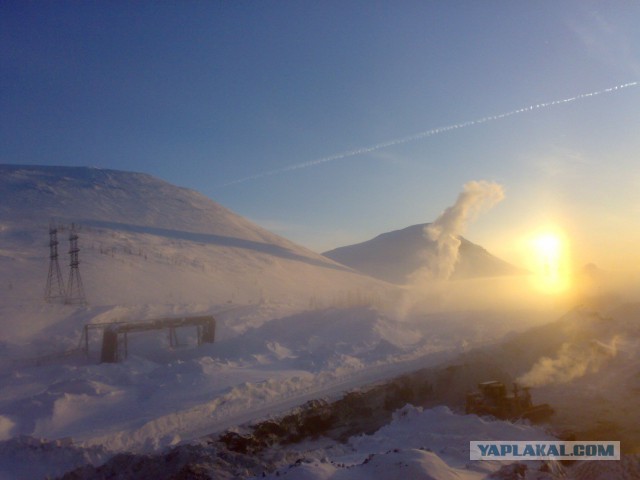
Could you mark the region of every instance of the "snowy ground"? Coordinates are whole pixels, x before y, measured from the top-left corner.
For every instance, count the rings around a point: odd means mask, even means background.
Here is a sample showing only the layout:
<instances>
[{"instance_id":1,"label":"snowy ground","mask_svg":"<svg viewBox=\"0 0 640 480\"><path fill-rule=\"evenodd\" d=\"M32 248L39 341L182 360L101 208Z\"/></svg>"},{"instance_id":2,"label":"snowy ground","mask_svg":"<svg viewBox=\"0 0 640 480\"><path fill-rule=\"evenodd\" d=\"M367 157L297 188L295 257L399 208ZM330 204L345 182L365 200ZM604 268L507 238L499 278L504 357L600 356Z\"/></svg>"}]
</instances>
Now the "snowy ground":
<instances>
[{"instance_id":1,"label":"snowy ground","mask_svg":"<svg viewBox=\"0 0 640 480\"><path fill-rule=\"evenodd\" d=\"M0 478L39 478L56 475L86 463L101 464L117 451L156 452L174 445L190 445L200 437L283 412L316 397L336 397L353 388L455 358L457 362L489 358L513 378L523 376L536 383L535 400L553 403L562 427L593 436L623 434L628 446L638 439L640 359L639 305L632 305L597 315L577 311L557 325L526 330L553 321L557 315L516 309L526 305L512 298L513 309L496 311L483 302L466 311L452 295L443 312L432 293L420 300L428 313L413 312L402 288L367 277L270 233L196 193L175 187L144 175L89 169L2 168L0 197ZM461 446L479 431L501 435L521 431L539 438L540 431L456 415L445 409L419 411L409 408L398 414L395 423L373 435L300 455L309 459L291 468L290 478L393 478L394 467L402 477L479 478L497 465L475 464L468 469ZM132 334L129 338L129 358L119 364L99 364L100 330L91 330L88 357L78 350L85 324L207 314L218 319L216 343L197 347L195 329L179 329L179 347L170 349L166 332ZM67 278L66 241L72 222L80 235L81 269L90 306L46 304L42 297L49 263L48 224L54 217L60 229L60 263ZM480 281L454 284L465 296L492 297L500 290L495 282L482 289ZM458 402L469 382L462 382L450 391ZM490 345L506 336L512 339L491 350ZM487 347L483 352L472 354L474 347Z\"/></svg>"},{"instance_id":2,"label":"snowy ground","mask_svg":"<svg viewBox=\"0 0 640 480\"><path fill-rule=\"evenodd\" d=\"M311 480L338 479L352 480L366 479L429 478L438 479L479 480L502 467L502 462L478 462L469 460L469 442L475 439L496 440L508 438L514 440L552 440L553 438L541 428L506 422L485 420L473 415L456 415L448 407L439 407L425 410L408 405L394 413L393 421L373 434L353 437L345 444L325 445L319 450L309 449L301 455L301 461L272 473L268 478L286 478ZM543 462L527 462L532 470L538 470Z\"/></svg>"},{"instance_id":3,"label":"snowy ground","mask_svg":"<svg viewBox=\"0 0 640 480\"><path fill-rule=\"evenodd\" d=\"M186 306L165 305L102 307L41 306L5 306L1 311L9 334L16 333L11 343L5 336L1 344L0 438L7 441L0 444L0 478L17 478L32 465L25 458L37 458L38 474L59 474L87 462L101 463L118 451L158 451L169 446L187 443L233 426L282 413L315 397L336 398L350 389L441 362L468 351L462 358L474 358L473 348L485 345L493 358L533 382L546 369L534 394L535 401L549 401L558 412L558 425L584 434L583 439L602 439L592 429L598 423L615 424L612 430L599 432L610 440L638 438L620 427L627 418L636 423L639 369L637 320L640 309L636 304L610 311L611 317L576 311L555 323L540 325L541 318L530 313L468 312L423 314L400 318L371 307L334 308L302 311L294 306L266 303L250 305ZM472 436L489 435L494 427L472 416L458 416L445 409L421 412L410 408L396 415L396 422L369 438L351 439L347 447L337 445L303 455L308 459L281 472L295 478L366 478L375 471L378 478L392 478L393 465L407 465L407 475L434 473L433 478L480 478L499 467L480 463L467 466L468 442ZM218 318L218 337L215 344L196 347L195 331L179 330L180 347L171 349L165 332L131 334L128 359L118 364L98 364L100 338L97 331L90 337L88 357L78 354L61 360L41 355L77 347L84 323L112 321L135 316L148 317L208 312ZM501 423L501 427L530 432L533 438L541 439L542 431ZM19 440L25 435L59 442L35 448L40 440ZM405 434L398 429L405 421L415 425L416 430ZM497 351L490 345L506 335L507 339ZM497 429L496 438L507 433ZM518 336L533 324L538 326Z\"/></svg>"},{"instance_id":4,"label":"snowy ground","mask_svg":"<svg viewBox=\"0 0 640 480\"><path fill-rule=\"evenodd\" d=\"M3 389L0 397L2 416L2 439L17 435L30 435L54 439L68 437L90 444L100 443L114 450L156 448L226 425L231 416L244 419L253 410L284 409L319 392L342 392L352 387L432 363L470 346L495 339L497 320L482 319L481 314L451 314L446 323L442 317L395 320L371 308L334 309L303 312L269 320L276 311L285 312L287 307L261 306L229 308L215 314L218 319L218 339L215 344L196 347L195 332L187 328L178 332L183 347L169 349L165 332L130 334L128 360L118 364L97 364L101 333L91 333L88 360L80 355L63 360L40 360L43 365L36 365L37 355L77 347L87 316L94 323L114 320L133 313L131 308L108 309L58 306L58 314L71 313L67 318L43 321L39 330L26 345L3 343ZM37 322L38 312L5 309L4 314L15 318L17 322ZM460 326L473 319L476 323L462 332ZM48 321L57 326L55 337L48 327Z\"/></svg>"},{"instance_id":5,"label":"snowy ground","mask_svg":"<svg viewBox=\"0 0 640 480\"><path fill-rule=\"evenodd\" d=\"M255 419L277 414L318 396L339 396L348 389L439 362L475 345L481 345L532 323L532 315L524 315L520 324L514 326L512 319L487 312L470 312L420 316L398 319L369 307L296 311L292 306L265 303L248 306L161 306L79 307L47 305L41 307L7 306L1 312L8 326L1 346L0 438L5 440L23 435L51 439L72 439L77 446L99 446L110 451L138 451L159 449ZM177 331L182 346L170 350L165 332L130 334L129 359L117 364L99 364L100 335L96 330L90 338L88 359L80 354L63 359L42 357L56 351L77 348L84 324L113 321L125 318L144 318L189 313L212 313L218 320L218 337L215 344L196 347L195 332L187 328Z\"/></svg>"}]
</instances>

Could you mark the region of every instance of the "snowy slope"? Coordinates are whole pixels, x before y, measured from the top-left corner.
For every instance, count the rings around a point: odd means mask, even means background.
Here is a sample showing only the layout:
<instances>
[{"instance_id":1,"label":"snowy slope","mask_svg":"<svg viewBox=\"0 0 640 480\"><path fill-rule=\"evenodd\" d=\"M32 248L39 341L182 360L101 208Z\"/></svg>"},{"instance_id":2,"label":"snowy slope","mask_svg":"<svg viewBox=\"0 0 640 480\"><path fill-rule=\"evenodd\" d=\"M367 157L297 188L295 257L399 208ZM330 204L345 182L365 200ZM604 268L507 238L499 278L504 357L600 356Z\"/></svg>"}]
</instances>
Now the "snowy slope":
<instances>
[{"instance_id":1,"label":"snowy slope","mask_svg":"<svg viewBox=\"0 0 640 480\"><path fill-rule=\"evenodd\" d=\"M292 243L253 224L197 192L175 186L146 174L93 168L0 165L0 217L4 221L14 220L39 222L52 219L68 224L73 221L80 223L87 221L122 224L133 227L149 227L180 232L203 233L265 243L295 249Z\"/></svg>"},{"instance_id":2,"label":"snowy slope","mask_svg":"<svg viewBox=\"0 0 640 480\"><path fill-rule=\"evenodd\" d=\"M142 174L87 169L1 166L0 171L0 413L0 478L31 477L61 473L85 462L102 463L115 451L147 451L169 446L284 411L316 397L337 396L350 389L434 364L511 333L511 340L498 349L482 352L505 365L513 377L533 375L549 365L575 372L565 360L566 353L580 361L580 351L595 353L588 366L565 383L539 384L535 398L556 405L564 426L588 425L594 417L620 423L625 416L637 421L638 404L623 399L638 390L638 309L636 304L610 312L613 322L579 311L557 323L514 337L529 326L553 319L525 311L457 311L397 314L398 287L359 274L262 229L200 195ZM408 409L388 428L369 438L352 439L349 449L332 456L333 463L301 464L291 469L290 479L305 471L309 478L366 478L373 474L392 477L398 462L411 466L405 471L433 478L479 478L498 467L470 472L463 460L464 431L492 433L493 426L443 410L420 412ZM213 314L218 321L216 343L197 347L194 330L179 330L179 346L170 349L166 332L130 335L128 360L116 364L97 364L101 340L97 331L89 339L89 354L56 359L42 356L77 347L85 324L134 320L190 314ZM60 226L61 266L66 274L66 242L71 222L80 236L80 266L89 302L86 306L44 303L43 292L48 266L48 224L52 219ZM398 428L404 422L430 432L441 421L452 433L437 432L431 437ZM578 409L574 400L583 394L594 400ZM19 437L23 435L53 439L54 444ZM23 474L30 463L39 466L34 476ZM630 429L616 430L633 439Z\"/></svg>"},{"instance_id":3,"label":"snowy slope","mask_svg":"<svg viewBox=\"0 0 640 480\"><path fill-rule=\"evenodd\" d=\"M117 450L156 448L277 409L288 408L328 390L339 391L414 367L416 361L429 362L430 355L493 340L513 327L487 316L468 314L475 328L451 332L457 316L432 318L400 319L379 310L397 297L397 287L357 273L262 229L199 194L141 174L84 168L1 166L0 171L0 267L3 274L0 289L0 373L3 389L0 398L0 440L25 434L56 439L67 437ZM89 357L76 356L61 360L49 356L78 347L84 325L126 320L133 321L188 314L213 314L218 321L216 344L195 348L195 331L179 331L181 348L169 349L166 333L131 335L128 360L118 365L96 365L101 342L98 330L89 339ZM72 223L80 237L80 267L89 305L45 304L43 292L49 264L48 225L52 221L59 226L61 268L67 274L67 236Z\"/></svg>"},{"instance_id":4,"label":"snowy slope","mask_svg":"<svg viewBox=\"0 0 640 480\"><path fill-rule=\"evenodd\" d=\"M423 255L425 250L434 249L434 243L425 237L424 230L428 224L419 224L400 230L384 233L370 240L361 243L337 248L322 255L374 277L396 284L404 284L415 270L424 263ZM461 243L459 252L460 256L454 272L453 278L473 278L523 274L521 270L492 255L483 248L460 237Z\"/></svg>"},{"instance_id":5,"label":"snowy slope","mask_svg":"<svg viewBox=\"0 0 640 480\"><path fill-rule=\"evenodd\" d=\"M263 229L196 192L174 186L145 174L85 168L6 166L0 166L0 267L3 273L0 295L1 303L32 303L42 298L48 269L48 225L52 221L59 226L60 261L65 279L67 274L67 238L71 224L75 224L79 234L81 272L90 305L162 303L252 303L269 300L308 304L311 296L329 303L336 297L350 291L382 293L388 286L352 272L347 268Z\"/></svg>"},{"instance_id":6,"label":"snowy slope","mask_svg":"<svg viewBox=\"0 0 640 480\"><path fill-rule=\"evenodd\" d=\"M498 421L489 421L473 415L455 415L447 406L425 410L408 405L394 413L394 421L373 434L353 437L343 446L336 446L323 452L307 452L300 462L279 470L267 478L282 478L317 480L332 479L357 480L364 479L389 479L480 480L500 468L502 462L473 462L469 460L469 442L480 438L487 440L511 439L520 441L529 440L552 440L553 438L541 428ZM535 470L542 462L528 462Z\"/></svg>"},{"instance_id":7,"label":"snowy slope","mask_svg":"<svg viewBox=\"0 0 640 480\"><path fill-rule=\"evenodd\" d=\"M307 400L333 392L339 394L347 389L441 361L464 347L490 342L513 328L508 321L471 314L466 319L454 314L397 320L370 307L340 308L302 312L280 318L274 318L283 307L263 305L212 311L218 320L218 339L215 344L195 347L195 333L185 330L178 333L182 347L168 349L166 333L130 335L129 358L120 364L96 364L101 343L98 333L90 338L89 359L79 356L64 361L37 366L22 360L0 374L0 380L5 386L0 397L0 439L26 435L56 439L68 437L116 450L135 450L162 447L179 440L194 438L299 404ZM4 344L3 356L19 360L26 352L58 346L74 347L87 320L99 323L118 315L148 314L152 307L142 310L131 307L75 309L73 314L45 329L47 337L33 336L29 345ZM68 307L60 306L59 316Z\"/></svg>"},{"instance_id":8,"label":"snowy slope","mask_svg":"<svg viewBox=\"0 0 640 480\"><path fill-rule=\"evenodd\" d=\"M89 466L74 471L64 478L79 480L119 478L152 478L160 480L179 478L205 478L220 479L243 478L280 478L317 480L332 479L370 480L375 479L478 480L487 478L487 474L495 473L497 478L508 479L525 477L502 475L515 467L515 472L525 470L529 480L567 480L564 470L559 464L529 460L518 465L495 461L482 462L469 460L469 441L477 439L504 439L538 441L553 438L541 428L456 414L446 407L426 409L406 405L394 413L390 424L369 435L353 436L344 444L325 438L296 445L281 445L269 450L244 452L239 449L229 449L222 443L210 437L188 446L178 446L168 451L150 456L116 456L99 469ZM78 455L72 449L61 449L60 457ZM52 459L41 454L43 463ZM86 453L95 457L98 452L90 451Z\"/></svg>"}]
</instances>

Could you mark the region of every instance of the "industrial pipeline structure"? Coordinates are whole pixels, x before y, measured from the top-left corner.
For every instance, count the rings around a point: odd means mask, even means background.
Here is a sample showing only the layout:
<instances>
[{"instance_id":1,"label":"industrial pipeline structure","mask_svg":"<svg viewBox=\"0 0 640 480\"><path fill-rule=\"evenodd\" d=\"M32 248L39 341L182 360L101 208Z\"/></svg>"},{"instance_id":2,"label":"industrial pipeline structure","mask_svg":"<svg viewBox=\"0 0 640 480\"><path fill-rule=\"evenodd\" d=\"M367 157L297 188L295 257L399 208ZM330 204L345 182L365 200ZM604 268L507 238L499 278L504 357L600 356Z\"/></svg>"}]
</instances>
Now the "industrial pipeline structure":
<instances>
[{"instance_id":1,"label":"industrial pipeline structure","mask_svg":"<svg viewBox=\"0 0 640 480\"><path fill-rule=\"evenodd\" d=\"M88 324L84 326L83 338L85 354L89 354L89 338L91 330L102 330L102 335L100 363L114 363L127 358L129 349L128 338L131 333L168 330L169 345L173 348L178 345L177 329L188 327L196 327L198 345L214 343L215 337L216 319L212 316L194 316L192 317L162 318L136 322L116 322Z\"/></svg>"}]
</instances>

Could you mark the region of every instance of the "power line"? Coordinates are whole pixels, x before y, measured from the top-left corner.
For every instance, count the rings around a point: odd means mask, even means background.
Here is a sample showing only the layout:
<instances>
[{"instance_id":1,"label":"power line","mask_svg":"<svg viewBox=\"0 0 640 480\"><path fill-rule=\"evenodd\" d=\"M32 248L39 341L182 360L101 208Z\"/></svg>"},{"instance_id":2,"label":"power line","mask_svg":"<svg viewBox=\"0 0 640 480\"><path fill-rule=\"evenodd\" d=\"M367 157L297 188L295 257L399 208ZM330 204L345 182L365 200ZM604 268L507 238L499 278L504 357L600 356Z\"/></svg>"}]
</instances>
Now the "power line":
<instances>
[{"instance_id":1,"label":"power line","mask_svg":"<svg viewBox=\"0 0 640 480\"><path fill-rule=\"evenodd\" d=\"M75 230L75 226L73 223L72 225L69 237L70 247L69 251L70 257L70 267L69 278L65 303L70 304L87 304L79 269L79 257L78 236Z\"/></svg>"},{"instance_id":2,"label":"power line","mask_svg":"<svg viewBox=\"0 0 640 480\"><path fill-rule=\"evenodd\" d=\"M49 241L50 255L49 270L45 290L45 300L50 303L53 303L61 301L66 301L66 295L61 271L58 260L58 251L57 228L55 225L51 224L49 228Z\"/></svg>"}]
</instances>

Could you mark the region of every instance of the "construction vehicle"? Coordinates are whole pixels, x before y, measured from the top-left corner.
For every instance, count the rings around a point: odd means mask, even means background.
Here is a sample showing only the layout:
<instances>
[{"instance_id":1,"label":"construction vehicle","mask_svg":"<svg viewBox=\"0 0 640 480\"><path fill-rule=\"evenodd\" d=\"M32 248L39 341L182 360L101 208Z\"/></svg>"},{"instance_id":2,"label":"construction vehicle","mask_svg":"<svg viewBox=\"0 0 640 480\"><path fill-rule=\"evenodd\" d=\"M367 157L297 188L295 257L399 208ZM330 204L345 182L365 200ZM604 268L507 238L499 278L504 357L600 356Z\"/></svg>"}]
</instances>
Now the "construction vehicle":
<instances>
[{"instance_id":1,"label":"construction vehicle","mask_svg":"<svg viewBox=\"0 0 640 480\"><path fill-rule=\"evenodd\" d=\"M547 404L533 405L529 387L521 387L514 383L512 393L508 393L504 383L497 381L486 381L478 384L478 392L466 394L466 413L482 416L492 416L499 419L508 420L528 419L533 423L543 422L551 416L554 412L553 408Z\"/></svg>"}]
</instances>

